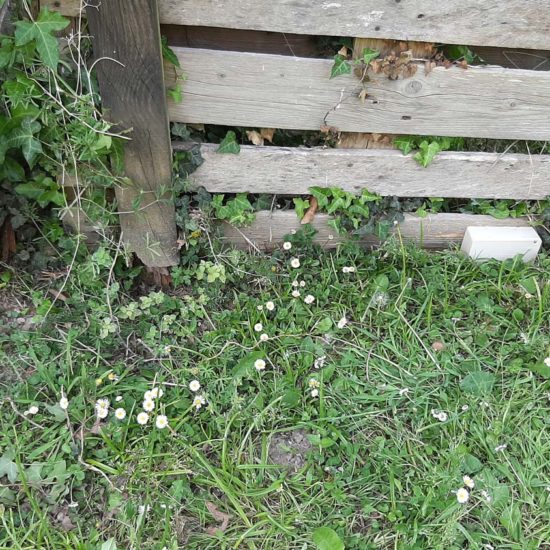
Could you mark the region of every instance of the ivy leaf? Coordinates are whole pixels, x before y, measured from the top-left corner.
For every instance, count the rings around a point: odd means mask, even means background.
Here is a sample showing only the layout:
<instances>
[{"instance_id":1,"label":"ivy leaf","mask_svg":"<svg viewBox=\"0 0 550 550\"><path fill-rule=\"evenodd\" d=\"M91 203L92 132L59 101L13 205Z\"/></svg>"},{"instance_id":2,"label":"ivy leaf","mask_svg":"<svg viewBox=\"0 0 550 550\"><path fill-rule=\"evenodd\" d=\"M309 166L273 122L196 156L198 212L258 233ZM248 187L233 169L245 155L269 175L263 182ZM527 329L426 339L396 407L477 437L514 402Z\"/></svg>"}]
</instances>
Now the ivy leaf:
<instances>
[{"instance_id":1,"label":"ivy leaf","mask_svg":"<svg viewBox=\"0 0 550 550\"><path fill-rule=\"evenodd\" d=\"M405 156L406 155L409 154L414 147L415 143L415 136L400 136L395 138L393 142L394 146L401 150Z\"/></svg>"},{"instance_id":2,"label":"ivy leaf","mask_svg":"<svg viewBox=\"0 0 550 550\"><path fill-rule=\"evenodd\" d=\"M419 151L415 154L414 158L418 163L424 167L430 165L434 158L441 150L440 144L434 141L430 142L426 141L422 141L419 146Z\"/></svg>"},{"instance_id":3,"label":"ivy leaf","mask_svg":"<svg viewBox=\"0 0 550 550\"><path fill-rule=\"evenodd\" d=\"M350 74L352 70L351 63L343 56L339 54L334 56L334 63L332 67L330 77L331 79L345 74Z\"/></svg>"},{"instance_id":4,"label":"ivy leaf","mask_svg":"<svg viewBox=\"0 0 550 550\"><path fill-rule=\"evenodd\" d=\"M180 68L180 63L178 58L174 51L168 46L167 41L167 37L162 35L161 41L162 53L162 57L167 61L176 67Z\"/></svg>"},{"instance_id":5,"label":"ivy leaf","mask_svg":"<svg viewBox=\"0 0 550 550\"><path fill-rule=\"evenodd\" d=\"M42 146L39 140L34 135L41 129L41 125L37 122L27 118L21 122L21 127L13 130L6 142L8 148L17 147L21 148L22 152L30 167L32 168L37 155L42 154Z\"/></svg>"},{"instance_id":6,"label":"ivy leaf","mask_svg":"<svg viewBox=\"0 0 550 550\"><path fill-rule=\"evenodd\" d=\"M362 58L364 63L367 65L373 60L380 56L380 52L369 48L365 48L362 53Z\"/></svg>"},{"instance_id":7,"label":"ivy leaf","mask_svg":"<svg viewBox=\"0 0 550 550\"><path fill-rule=\"evenodd\" d=\"M17 46L22 46L34 40L36 45L36 49L41 60L51 69L55 70L59 61L59 48L57 40L53 33L62 30L69 24L69 20L60 15L58 12L54 12L44 9L40 13L36 21L20 21L16 22L16 26L15 37Z\"/></svg>"},{"instance_id":8,"label":"ivy leaf","mask_svg":"<svg viewBox=\"0 0 550 550\"><path fill-rule=\"evenodd\" d=\"M236 140L236 135L234 131L228 131L225 137L218 148L216 153L225 154L238 154L240 151L240 146Z\"/></svg>"},{"instance_id":9,"label":"ivy leaf","mask_svg":"<svg viewBox=\"0 0 550 550\"><path fill-rule=\"evenodd\" d=\"M181 103L183 98L182 88L180 83L177 83L175 86L168 89L168 93L171 99L176 103Z\"/></svg>"},{"instance_id":10,"label":"ivy leaf","mask_svg":"<svg viewBox=\"0 0 550 550\"><path fill-rule=\"evenodd\" d=\"M301 197L298 197L293 199L294 204L296 213L299 219L302 219L305 214L306 210L309 208L310 204L309 200L300 198Z\"/></svg>"},{"instance_id":11,"label":"ivy leaf","mask_svg":"<svg viewBox=\"0 0 550 550\"><path fill-rule=\"evenodd\" d=\"M477 371L469 374L461 380L460 385L461 388L464 392L476 395L482 395L491 393L495 382L495 376L491 373L481 371Z\"/></svg>"},{"instance_id":12,"label":"ivy leaf","mask_svg":"<svg viewBox=\"0 0 550 550\"><path fill-rule=\"evenodd\" d=\"M344 544L336 532L332 529L328 527L320 527L313 532L312 540L316 545L318 550L344 550L345 547Z\"/></svg>"}]
</instances>

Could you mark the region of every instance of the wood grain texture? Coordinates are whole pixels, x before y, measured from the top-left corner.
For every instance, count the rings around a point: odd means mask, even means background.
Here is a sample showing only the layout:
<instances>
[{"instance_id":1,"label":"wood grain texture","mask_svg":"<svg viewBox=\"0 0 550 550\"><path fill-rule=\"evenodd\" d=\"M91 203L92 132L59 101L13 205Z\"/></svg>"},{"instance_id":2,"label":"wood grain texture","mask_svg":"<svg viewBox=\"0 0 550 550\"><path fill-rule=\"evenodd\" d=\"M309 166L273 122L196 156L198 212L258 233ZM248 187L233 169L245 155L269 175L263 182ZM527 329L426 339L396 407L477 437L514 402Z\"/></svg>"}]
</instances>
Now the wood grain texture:
<instances>
[{"instance_id":1,"label":"wood grain texture","mask_svg":"<svg viewBox=\"0 0 550 550\"><path fill-rule=\"evenodd\" d=\"M125 144L124 159L125 172L133 184L116 189L123 239L148 267L164 267L177 264L179 260L176 243L175 208L165 191L171 187L171 152L167 112L156 0L133 0L130 4L121 0L98 1L88 3L87 12L95 59L107 57L96 64L100 86L102 105L108 118L118 125L118 130L130 130L130 141ZM135 200L139 198L139 209L135 212Z\"/></svg>"},{"instance_id":2,"label":"wood grain texture","mask_svg":"<svg viewBox=\"0 0 550 550\"><path fill-rule=\"evenodd\" d=\"M512 227L529 225L525 218L500 220L484 215L456 214L435 214L422 218L408 213L404 220L398 227L400 233L404 240L413 241L426 248L443 248L460 243L468 226L489 226ZM236 228L224 222L223 226L224 241L240 248L256 248L262 250L269 250L277 247L283 242L284 236L303 227L294 211L261 211L256 214L256 218L251 226ZM333 248L342 241L343 237L336 234L328 225L331 216L324 214L316 214L312 226L318 231L314 239L318 243L328 248ZM366 246L376 246L380 242L374 237L365 237L360 241Z\"/></svg>"},{"instance_id":3,"label":"wood grain texture","mask_svg":"<svg viewBox=\"0 0 550 550\"><path fill-rule=\"evenodd\" d=\"M550 12L547 0L444 0L424 0L420 2L412 0L319 0L159 0L161 23L233 28L316 35L363 37L460 44L550 49ZM41 4L74 16L79 13L80 0L41 0Z\"/></svg>"},{"instance_id":4,"label":"wood grain texture","mask_svg":"<svg viewBox=\"0 0 550 550\"><path fill-rule=\"evenodd\" d=\"M290 195L307 194L311 186L338 187L356 194L364 189L383 195L406 197L503 198L526 199L542 199L550 195L550 155L529 157L529 155L461 152L440 152L429 167L423 168L410 156L394 150L358 149L339 149L242 146L238 155L216 153L217 145L203 144L200 151L204 161L189 178L195 187L202 186L210 192L221 193L251 192ZM173 143L175 151L183 146Z\"/></svg>"},{"instance_id":5,"label":"wood grain texture","mask_svg":"<svg viewBox=\"0 0 550 550\"><path fill-rule=\"evenodd\" d=\"M421 66L413 78L392 80L382 75L373 75L368 87L369 95L363 104L358 97L362 85L353 74L329 79L332 62L328 60L297 58L276 55L175 48L187 78L184 84L184 99L180 104L169 103L170 118L174 121L238 126L317 130L323 125L336 127L339 131L545 140L550 138L550 72L506 69L496 67L444 68L439 66L426 76Z\"/></svg>"}]
</instances>

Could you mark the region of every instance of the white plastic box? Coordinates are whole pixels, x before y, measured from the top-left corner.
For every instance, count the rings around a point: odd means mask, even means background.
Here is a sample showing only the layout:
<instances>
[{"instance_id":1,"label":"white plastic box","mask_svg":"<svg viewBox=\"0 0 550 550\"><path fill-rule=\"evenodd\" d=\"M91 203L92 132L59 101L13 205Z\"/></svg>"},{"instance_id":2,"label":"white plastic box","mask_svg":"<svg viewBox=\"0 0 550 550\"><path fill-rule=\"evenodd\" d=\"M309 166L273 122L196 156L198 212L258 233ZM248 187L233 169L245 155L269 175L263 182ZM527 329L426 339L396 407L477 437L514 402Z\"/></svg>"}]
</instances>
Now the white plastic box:
<instances>
[{"instance_id":1,"label":"white plastic box","mask_svg":"<svg viewBox=\"0 0 550 550\"><path fill-rule=\"evenodd\" d=\"M536 231L531 227L509 227L487 226L483 227L469 226L466 230L461 249L472 258L482 260L489 259L506 260L521 254L524 262L534 261L541 246L541 240Z\"/></svg>"}]
</instances>

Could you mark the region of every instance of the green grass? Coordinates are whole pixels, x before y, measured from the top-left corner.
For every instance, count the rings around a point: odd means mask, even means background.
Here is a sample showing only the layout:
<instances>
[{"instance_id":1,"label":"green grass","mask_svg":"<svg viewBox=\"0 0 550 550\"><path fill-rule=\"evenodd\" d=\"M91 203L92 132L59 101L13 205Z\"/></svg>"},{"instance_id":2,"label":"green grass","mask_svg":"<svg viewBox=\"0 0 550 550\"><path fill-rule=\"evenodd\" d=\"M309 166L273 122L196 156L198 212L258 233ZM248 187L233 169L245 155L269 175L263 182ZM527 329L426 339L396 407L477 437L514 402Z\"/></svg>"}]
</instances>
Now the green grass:
<instances>
[{"instance_id":1,"label":"green grass","mask_svg":"<svg viewBox=\"0 0 550 550\"><path fill-rule=\"evenodd\" d=\"M534 267L516 261L476 264L454 252L431 253L390 244L372 254L348 245L330 254L310 247L297 234L292 250L258 258L232 251L208 258L201 268L174 269L175 289L163 295L138 287L105 249L74 267L59 301L53 303L48 287L60 288L60 279L25 289L24 279L13 280L5 290L26 296L39 321L30 332L17 331L8 318L0 328L3 380L19 380L2 384L0 458L0 548L35 549L179 548L338 549L342 540L346 548L453 549L464 548L543 549L550 539L550 502L549 369L543 362L550 353L550 258L542 256ZM271 462L274 440L300 433L310 443L296 474ZM148 425L136 424L144 392L158 385L164 390ZM458 504L456 494L466 473L475 481L468 503ZM195 411L188 382L199 379L206 405ZM111 400L109 417L96 423L94 405L98 397ZM160 412L168 417L169 429L156 429L153 417ZM299 298L291 297L294 279L306 281ZM120 422L112 414L115 407L124 407L129 416ZM254 324L261 323L270 340L261 343ZM66 412L57 406L63 390L70 402ZM318 381L319 396L311 396L310 379ZM267 362L261 373L253 367L259 357ZM33 404L40 409L34 416L22 414ZM289 267L293 256L301 259L299 269ZM324 356L324 364L317 370L313 362ZM311 305L303 302L309 293L316 299ZM276 305L271 313L264 306L269 300ZM439 411L447 414L444 422L434 417ZM342 329L336 323L345 316L348 322ZM225 531L216 530L226 520Z\"/></svg>"}]
</instances>

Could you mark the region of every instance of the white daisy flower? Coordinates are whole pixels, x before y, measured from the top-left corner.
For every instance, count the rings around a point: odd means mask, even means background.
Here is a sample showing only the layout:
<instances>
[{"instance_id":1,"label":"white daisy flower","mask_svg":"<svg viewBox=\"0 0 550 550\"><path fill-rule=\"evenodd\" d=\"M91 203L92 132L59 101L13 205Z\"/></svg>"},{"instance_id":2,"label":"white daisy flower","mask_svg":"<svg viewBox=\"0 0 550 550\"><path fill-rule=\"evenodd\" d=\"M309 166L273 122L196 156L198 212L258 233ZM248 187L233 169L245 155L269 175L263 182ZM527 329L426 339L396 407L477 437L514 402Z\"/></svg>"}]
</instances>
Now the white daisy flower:
<instances>
[{"instance_id":1,"label":"white daisy flower","mask_svg":"<svg viewBox=\"0 0 550 550\"><path fill-rule=\"evenodd\" d=\"M292 268L296 268L295 269L300 267L300 260L297 258L293 258L292 260L291 258L290 264Z\"/></svg>"},{"instance_id":2,"label":"white daisy flower","mask_svg":"<svg viewBox=\"0 0 550 550\"><path fill-rule=\"evenodd\" d=\"M343 329L347 324L348 322L345 316L344 316L338 321L337 326L339 329Z\"/></svg>"},{"instance_id":3,"label":"white daisy flower","mask_svg":"<svg viewBox=\"0 0 550 550\"><path fill-rule=\"evenodd\" d=\"M123 397L119 395L120 396L116 396L115 399L116 402L119 402L123 400Z\"/></svg>"},{"instance_id":4,"label":"white daisy flower","mask_svg":"<svg viewBox=\"0 0 550 550\"><path fill-rule=\"evenodd\" d=\"M357 269L353 266L350 266L348 269L348 273L354 273L356 270Z\"/></svg>"},{"instance_id":5,"label":"white daisy flower","mask_svg":"<svg viewBox=\"0 0 550 550\"><path fill-rule=\"evenodd\" d=\"M550 367L550 356L544 359L544 364L548 367Z\"/></svg>"},{"instance_id":6,"label":"white daisy flower","mask_svg":"<svg viewBox=\"0 0 550 550\"><path fill-rule=\"evenodd\" d=\"M67 409L69 405L69 401L63 394L59 402L59 407L64 410L68 410Z\"/></svg>"},{"instance_id":7,"label":"white daisy flower","mask_svg":"<svg viewBox=\"0 0 550 550\"><path fill-rule=\"evenodd\" d=\"M137 420L138 424L143 425L147 424L147 423L149 420L149 415L145 412L141 411L137 416Z\"/></svg>"},{"instance_id":8,"label":"white daisy flower","mask_svg":"<svg viewBox=\"0 0 550 550\"><path fill-rule=\"evenodd\" d=\"M326 356L322 356L320 357L315 359L314 363L314 367L315 369L319 369L323 367L326 359Z\"/></svg>"},{"instance_id":9,"label":"white daisy flower","mask_svg":"<svg viewBox=\"0 0 550 550\"><path fill-rule=\"evenodd\" d=\"M319 394L319 390L315 388L311 390L311 396L315 398L316 396L317 398Z\"/></svg>"},{"instance_id":10,"label":"white daisy flower","mask_svg":"<svg viewBox=\"0 0 550 550\"><path fill-rule=\"evenodd\" d=\"M117 408L114 413L115 417L119 420L124 420L126 417L126 412L124 408Z\"/></svg>"},{"instance_id":11,"label":"white daisy flower","mask_svg":"<svg viewBox=\"0 0 550 550\"><path fill-rule=\"evenodd\" d=\"M189 383L189 389L194 392L198 391L200 389L201 385L199 381L198 380L194 380Z\"/></svg>"},{"instance_id":12,"label":"white daisy flower","mask_svg":"<svg viewBox=\"0 0 550 550\"><path fill-rule=\"evenodd\" d=\"M151 390L147 390L144 394L144 400L151 400L153 399L153 395Z\"/></svg>"},{"instance_id":13,"label":"white daisy flower","mask_svg":"<svg viewBox=\"0 0 550 550\"><path fill-rule=\"evenodd\" d=\"M258 305L257 308L258 311L263 311L263 305Z\"/></svg>"},{"instance_id":14,"label":"white daisy flower","mask_svg":"<svg viewBox=\"0 0 550 550\"><path fill-rule=\"evenodd\" d=\"M334 239L334 235L333 234L329 234L328 236L328 240L332 240Z\"/></svg>"},{"instance_id":15,"label":"white daisy flower","mask_svg":"<svg viewBox=\"0 0 550 550\"><path fill-rule=\"evenodd\" d=\"M298 280L294 280L292 283L293 288L294 287L298 287L299 286L299 282Z\"/></svg>"},{"instance_id":16,"label":"white daisy flower","mask_svg":"<svg viewBox=\"0 0 550 550\"><path fill-rule=\"evenodd\" d=\"M164 395L164 393L162 389L158 387L154 387L151 391L151 398L155 399L160 398Z\"/></svg>"},{"instance_id":17,"label":"white daisy flower","mask_svg":"<svg viewBox=\"0 0 550 550\"><path fill-rule=\"evenodd\" d=\"M437 418L440 422L444 422L447 421L448 417L447 413L443 411L442 411L438 413Z\"/></svg>"},{"instance_id":18,"label":"white daisy flower","mask_svg":"<svg viewBox=\"0 0 550 550\"><path fill-rule=\"evenodd\" d=\"M299 283L299 286L303 288L307 285L306 284L305 280L301 280Z\"/></svg>"},{"instance_id":19,"label":"white daisy flower","mask_svg":"<svg viewBox=\"0 0 550 550\"><path fill-rule=\"evenodd\" d=\"M166 416L164 415L158 415L156 418L155 424L158 429L163 429L168 426L168 420Z\"/></svg>"},{"instance_id":20,"label":"white daisy flower","mask_svg":"<svg viewBox=\"0 0 550 550\"><path fill-rule=\"evenodd\" d=\"M108 408L101 408L101 407L96 409L96 414L99 419L104 419L108 416L109 412Z\"/></svg>"},{"instance_id":21,"label":"white daisy flower","mask_svg":"<svg viewBox=\"0 0 550 550\"><path fill-rule=\"evenodd\" d=\"M482 489L481 494L487 503L491 502L492 498L489 493L485 490L483 490Z\"/></svg>"},{"instance_id":22,"label":"white daisy flower","mask_svg":"<svg viewBox=\"0 0 550 550\"><path fill-rule=\"evenodd\" d=\"M293 292L292 290L292 296L295 298L299 298L300 296L300 292L298 290L294 290Z\"/></svg>"},{"instance_id":23,"label":"white daisy flower","mask_svg":"<svg viewBox=\"0 0 550 550\"><path fill-rule=\"evenodd\" d=\"M260 340L264 342L268 340L269 338L267 334L266 333L262 333L260 336Z\"/></svg>"},{"instance_id":24,"label":"white daisy flower","mask_svg":"<svg viewBox=\"0 0 550 550\"><path fill-rule=\"evenodd\" d=\"M28 410L23 413L25 415L33 415L37 414L39 410L37 406L30 406Z\"/></svg>"},{"instance_id":25,"label":"white daisy flower","mask_svg":"<svg viewBox=\"0 0 550 550\"><path fill-rule=\"evenodd\" d=\"M274 302L270 301L268 301L265 305L266 309L269 311L273 311L275 309L275 305Z\"/></svg>"},{"instance_id":26,"label":"white daisy flower","mask_svg":"<svg viewBox=\"0 0 550 550\"><path fill-rule=\"evenodd\" d=\"M206 399L201 395L197 395L194 399L193 402L193 406L198 410L206 403Z\"/></svg>"},{"instance_id":27,"label":"white daisy flower","mask_svg":"<svg viewBox=\"0 0 550 550\"><path fill-rule=\"evenodd\" d=\"M316 379L314 378L310 378L308 382L309 388L313 389L314 388L319 388L320 386L320 382Z\"/></svg>"},{"instance_id":28,"label":"white daisy flower","mask_svg":"<svg viewBox=\"0 0 550 550\"><path fill-rule=\"evenodd\" d=\"M304 298L304 302L309 305L310 304L311 304L315 301L315 297L312 295L308 295Z\"/></svg>"},{"instance_id":29,"label":"white daisy flower","mask_svg":"<svg viewBox=\"0 0 550 550\"><path fill-rule=\"evenodd\" d=\"M153 400L151 399L147 399L143 401L143 407L144 411L149 412L153 411L155 407L155 404Z\"/></svg>"},{"instance_id":30,"label":"white daisy flower","mask_svg":"<svg viewBox=\"0 0 550 550\"><path fill-rule=\"evenodd\" d=\"M255 367L257 371L261 371L265 369L266 365L266 362L262 359L257 359L254 363L254 367Z\"/></svg>"},{"instance_id":31,"label":"white daisy flower","mask_svg":"<svg viewBox=\"0 0 550 550\"><path fill-rule=\"evenodd\" d=\"M494 449L495 452L502 452L507 448L507 444L503 444L496 446Z\"/></svg>"},{"instance_id":32,"label":"white daisy flower","mask_svg":"<svg viewBox=\"0 0 550 550\"><path fill-rule=\"evenodd\" d=\"M349 273L349 267L345 266L342 269L342 273L346 274Z\"/></svg>"},{"instance_id":33,"label":"white daisy flower","mask_svg":"<svg viewBox=\"0 0 550 550\"><path fill-rule=\"evenodd\" d=\"M95 406L96 410L99 409L108 409L109 407L109 400L104 398L102 398L97 400Z\"/></svg>"},{"instance_id":34,"label":"white daisy flower","mask_svg":"<svg viewBox=\"0 0 550 550\"><path fill-rule=\"evenodd\" d=\"M287 250L291 250L292 246L292 243L288 241L285 241L283 244L283 249L289 251Z\"/></svg>"},{"instance_id":35,"label":"white daisy flower","mask_svg":"<svg viewBox=\"0 0 550 550\"><path fill-rule=\"evenodd\" d=\"M466 411L469 409L469 405L465 404L461 407L461 410L465 412Z\"/></svg>"},{"instance_id":36,"label":"white daisy flower","mask_svg":"<svg viewBox=\"0 0 550 550\"><path fill-rule=\"evenodd\" d=\"M473 479L469 476L468 475L464 475L463 477L463 481L464 485L470 489L472 489L475 487L475 483Z\"/></svg>"},{"instance_id":37,"label":"white daisy flower","mask_svg":"<svg viewBox=\"0 0 550 550\"><path fill-rule=\"evenodd\" d=\"M456 495L457 501L461 504L465 504L469 499L469 494L468 490L464 488L459 488L461 489L457 490Z\"/></svg>"},{"instance_id":38,"label":"white daisy flower","mask_svg":"<svg viewBox=\"0 0 550 550\"><path fill-rule=\"evenodd\" d=\"M259 322L254 325L254 330L257 332L261 332L263 330L263 326L262 323Z\"/></svg>"}]
</instances>

